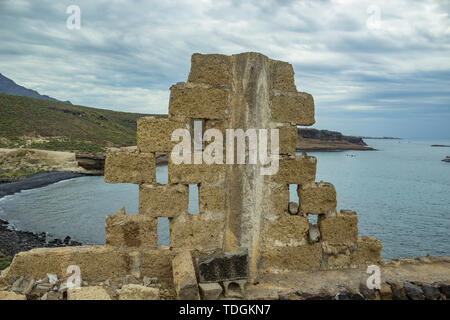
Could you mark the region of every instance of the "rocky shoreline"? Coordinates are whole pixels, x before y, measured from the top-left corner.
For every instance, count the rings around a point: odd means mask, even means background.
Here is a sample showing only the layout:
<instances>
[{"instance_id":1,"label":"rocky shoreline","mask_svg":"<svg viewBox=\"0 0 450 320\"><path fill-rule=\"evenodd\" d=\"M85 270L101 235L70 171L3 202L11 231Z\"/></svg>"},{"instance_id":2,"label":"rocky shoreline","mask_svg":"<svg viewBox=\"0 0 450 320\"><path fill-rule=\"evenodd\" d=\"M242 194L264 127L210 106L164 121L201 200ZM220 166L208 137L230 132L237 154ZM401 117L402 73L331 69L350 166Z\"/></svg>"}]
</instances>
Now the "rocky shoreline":
<instances>
[{"instance_id":1,"label":"rocky shoreline","mask_svg":"<svg viewBox=\"0 0 450 320\"><path fill-rule=\"evenodd\" d=\"M36 248L49 247L54 247L77 246L82 245L80 242L74 241L68 236L63 240L56 238L49 237L46 233L36 233L25 231L17 230L6 221L0 219L0 248L5 256L13 256L19 252L26 251Z\"/></svg>"}]
</instances>

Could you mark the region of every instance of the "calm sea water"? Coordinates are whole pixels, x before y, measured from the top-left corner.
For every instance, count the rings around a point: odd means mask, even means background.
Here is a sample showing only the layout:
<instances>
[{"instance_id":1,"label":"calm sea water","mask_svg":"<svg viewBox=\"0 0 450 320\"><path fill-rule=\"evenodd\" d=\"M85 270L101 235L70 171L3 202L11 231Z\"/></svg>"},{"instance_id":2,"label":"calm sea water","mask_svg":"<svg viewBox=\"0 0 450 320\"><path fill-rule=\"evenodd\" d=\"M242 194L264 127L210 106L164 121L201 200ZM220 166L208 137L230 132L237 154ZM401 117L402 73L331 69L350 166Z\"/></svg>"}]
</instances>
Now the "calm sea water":
<instances>
[{"instance_id":1,"label":"calm sea water","mask_svg":"<svg viewBox=\"0 0 450 320\"><path fill-rule=\"evenodd\" d=\"M338 193L338 208L356 210L359 217L359 235L373 235L379 238L384 246L382 252L383 258L396 257L430 255L450 255L450 164L441 161L445 156L450 155L450 148L439 148L429 147L433 143L450 144L450 141L368 140L368 143L380 151L355 151L310 153L318 158L317 182L321 180L331 182L335 185ZM8 220L18 228L36 232L47 232L57 237L69 236L86 244L104 244L104 217L125 206L128 213L136 213L138 204L138 186L129 184L105 184L102 177L83 177L60 182L43 188L26 191L0 199L0 218ZM165 245L168 241L168 226L166 220L159 221L160 243ZM167 183L167 167L157 167L158 182ZM199 209L194 205L189 209L193 212ZM194 201L197 195L192 192L191 197ZM291 194L295 199L295 190Z\"/></svg>"}]
</instances>

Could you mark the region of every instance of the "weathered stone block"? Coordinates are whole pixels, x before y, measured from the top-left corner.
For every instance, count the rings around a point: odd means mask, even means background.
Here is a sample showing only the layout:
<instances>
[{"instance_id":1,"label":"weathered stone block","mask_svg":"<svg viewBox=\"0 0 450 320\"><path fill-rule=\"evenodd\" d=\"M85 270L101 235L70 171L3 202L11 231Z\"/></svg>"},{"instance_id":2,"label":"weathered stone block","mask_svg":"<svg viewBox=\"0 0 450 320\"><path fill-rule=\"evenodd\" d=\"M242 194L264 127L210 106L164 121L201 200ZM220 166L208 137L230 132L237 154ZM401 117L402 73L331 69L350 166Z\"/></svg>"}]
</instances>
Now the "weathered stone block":
<instances>
[{"instance_id":1,"label":"weathered stone block","mask_svg":"<svg viewBox=\"0 0 450 320\"><path fill-rule=\"evenodd\" d=\"M0 300L27 300L25 295L19 294L13 292L5 291L0 291Z\"/></svg>"},{"instance_id":2,"label":"weathered stone block","mask_svg":"<svg viewBox=\"0 0 450 320\"><path fill-rule=\"evenodd\" d=\"M215 54L202 54L196 53L191 56L191 67L190 72L188 78L188 82L193 82L209 84L214 86L223 85L227 86L230 84L231 76L231 72L230 57L225 55Z\"/></svg>"},{"instance_id":3,"label":"weathered stone block","mask_svg":"<svg viewBox=\"0 0 450 320\"><path fill-rule=\"evenodd\" d=\"M219 186L203 183L199 187L199 209L200 213L205 213L206 211L219 212L224 212L225 208L225 194L226 190L223 186Z\"/></svg>"},{"instance_id":4,"label":"weathered stone block","mask_svg":"<svg viewBox=\"0 0 450 320\"><path fill-rule=\"evenodd\" d=\"M286 125L278 128L279 132L279 154L291 155L295 155L298 137L298 131L297 126L290 125Z\"/></svg>"},{"instance_id":5,"label":"weathered stone block","mask_svg":"<svg viewBox=\"0 0 450 320\"><path fill-rule=\"evenodd\" d=\"M111 300L111 296L107 293L106 289L100 286L92 286L90 287L84 287L69 289L67 291L67 299L70 300Z\"/></svg>"},{"instance_id":6,"label":"weathered stone block","mask_svg":"<svg viewBox=\"0 0 450 320\"><path fill-rule=\"evenodd\" d=\"M332 184L323 182L318 183L312 182L299 186L297 190L299 199L300 207L300 212L306 214L325 214L330 211L335 212L337 204L335 187Z\"/></svg>"},{"instance_id":7,"label":"weathered stone block","mask_svg":"<svg viewBox=\"0 0 450 320\"><path fill-rule=\"evenodd\" d=\"M118 151L116 152L108 152L106 157L104 175L105 182L110 183L130 183L139 184L146 183L150 184L155 182L155 158L154 154L148 153L126 152Z\"/></svg>"},{"instance_id":8,"label":"weathered stone block","mask_svg":"<svg viewBox=\"0 0 450 320\"><path fill-rule=\"evenodd\" d=\"M157 219L152 217L148 217L138 214L132 215L126 214L125 209L123 208L113 215L108 215L105 220L106 238L105 245L110 246L145 247L149 246L153 247L157 245Z\"/></svg>"},{"instance_id":9,"label":"weathered stone block","mask_svg":"<svg viewBox=\"0 0 450 320\"><path fill-rule=\"evenodd\" d=\"M293 215L286 213L281 214L266 214L265 216L263 234L263 245L268 246L272 246L297 245L302 243L302 239L306 238L308 232L309 224L307 216L297 215Z\"/></svg>"},{"instance_id":10,"label":"weathered stone block","mask_svg":"<svg viewBox=\"0 0 450 320\"><path fill-rule=\"evenodd\" d=\"M239 251L235 252L229 252L197 257L197 263L198 273L200 282L217 282L244 279L248 278L249 274L248 254L247 251Z\"/></svg>"},{"instance_id":11,"label":"weathered stone block","mask_svg":"<svg viewBox=\"0 0 450 320\"><path fill-rule=\"evenodd\" d=\"M323 254L322 267L326 269L337 269L342 268L349 267L351 262L351 252L355 246L354 244L346 245L348 244L333 244L326 242L322 242Z\"/></svg>"},{"instance_id":12,"label":"weathered stone block","mask_svg":"<svg viewBox=\"0 0 450 320\"><path fill-rule=\"evenodd\" d=\"M160 295L158 288L151 288L136 284L126 284L120 289L119 300L160 300Z\"/></svg>"},{"instance_id":13,"label":"weathered stone block","mask_svg":"<svg viewBox=\"0 0 450 320\"><path fill-rule=\"evenodd\" d=\"M296 92L296 89L294 77L294 72L293 68L291 64L286 62L275 60L270 60L271 64L272 72L272 88L278 90Z\"/></svg>"},{"instance_id":14,"label":"weathered stone block","mask_svg":"<svg viewBox=\"0 0 450 320\"><path fill-rule=\"evenodd\" d=\"M316 158L311 156L302 156L286 159L280 159L279 166L278 174L266 176L269 181L274 181L279 183L294 184L304 184L315 180L316 172Z\"/></svg>"},{"instance_id":15,"label":"weathered stone block","mask_svg":"<svg viewBox=\"0 0 450 320\"><path fill-rule=\"evenodd\" d=\"M151 217L175 217L188 211L189 197L189 188L187 185L177 184L172 185L141 185L139 189L139 213Z\"/></svg>"},{"instance_id":16,"label":"weathered stone block","mask_svg":"<svg viewBox=\"0 0 450 320\"><path fill-rule=\"evenodd\" d=\"M222 248L224 235L225 219L224 213L220 212L206 212L198 215L186 214L181 215L176 218L171 219L170 224L170 239L171 247L176 248L189 248L202 250L205 249L209 249Z\"/></svg>"},{"instance_id":17,"label":"weathered stone block","mask_svg":"<svg viewBox=\"0 0 450 320\"><path fill-rule=\"evenodd\" d=\"M190 125L188 121L177 121L168 118L144 117L137 120L137 142L138 150L143 153L166 152L171 152L174 146L181 141L171 141L172 133L177 129L190 129Z\"/></svg>"},{"instance_id":18,"label":"weathered stone block","mask_svg":"<svg viewBox=\"0 0 450 320\"><path fill-rule=\"evenodd\" d=\"M295 246L282 246L278 247L264 248L261 253L262 269L268 272L284 272L304 270L317 270L320 268L322 259L322 247L320 243L313 244L306 244Z\"/></svg>"},{"instance_id":19,"label":"weathered stone block","mask_svg":"<svg viewBox=\"0 0 450 320\"><path fill-rule=\"evenodd\" d=\"M282 92L274 90L272 99L271 116L272 121L277 122L292 122L297 125L310 126L315 123L314 114L314 102L313 98L310 94L301 92L297 93L291 92Z\"/></svg>"},{"instance_id":20,"label":"weathered stone block","mask_svg":"<svg viewBox=\"0 0 450 320\"><path fill-rule=\"evenodd\" d=\"M217 300L221 294L223 290L220 284L218 283L200 283L199 285L200 293L202 297L203 300Z\"/></svg>"},{"instance_id":21,"label":"weathered stone block","mask_svg":"<svg viewBox=\"0 0 450 320\"><path fill-rule=\"evenodd\" d=\"M356 213L352 211L348 210L341 210L341 212L339 213L332 212L328 214L324 215L319 215L318 220L318 224L320 231L322 240L333 244L356 243L358 238L358 231L357 227L358 219Z\"/></svg>"},{"instance_id":22,"label":"weathered stone block","mask_svg":"<svg viewBox=\"0 0 450 320\"><path fill-rule=\"evenodd\" d=\"M366 236L358 238L357 246L353 253L352 264L356 265L369 264L373 264L377 263L381 261L381 253L382 245L379 240L372 236Z\"/></svg>"},{"instance_id":23,"label":"weathered stone block","mask_svg":"<svg viewBox=\"0 0 450 320\"><path fill-rule=\"evenodd\" d=\"M179 83L171 87L171 91L169 103L169 117L186 117L196 119L224 119L227 105L228 93L225 89L211 87L206 85L187 83Z\"/></svg>"},{"instance_id":24,"label":"weathered stone block","mask_svg":"<svg viewBox=\"0 0 450 320\"><path fill-rule=\"evenodd\" d=\"M225 164L212 164L208 165L203 162L200 164L194 164L193 161L189 164L183 164L185 163L177 164L173 163L172 158L170 153L169 155L168 168L169 183L172 184L180 183L183 184L198 184L204 182L216 182L223 181L225 177Z\"/></svg>"},{"instance_id":25,"label":"weathered stone block","mask_svg":"<svg viewBox=\"0 0 450 320\"><path fill-rule=\"evenodd\" d=\"M163 288L173 288L173 282L172 261L177 252L168 247L163 247L159 246L158 249L150 250L146 249L141 251L141 272L143 276L157 277L159 280Z\"/></svg>"},{"instance_id":26,"label":"weathered stone block","mask_svg":"<svg viewBox=\"0 0 450 320\"><path fill-rule=\"evenodd\" d=\"M288 211L290 197L289 186L287 183L273 183L273 181L270 185L270 193L267 197L268 205L268 212L276 214L280 214L287 213Z\"/></svg>"},{"instance_id":27,"label":"weathered stone block","mask_svg":"<svg viewBox=\"0 0 450 320\"><path fill-rule=\"evenodd\" d=\"M192 257L189 250L183 250L175 256L175 257L172 261L172 265L174 284L178 299L181 300L200 300L196 275Z\"/></svg>"}]
</instances>

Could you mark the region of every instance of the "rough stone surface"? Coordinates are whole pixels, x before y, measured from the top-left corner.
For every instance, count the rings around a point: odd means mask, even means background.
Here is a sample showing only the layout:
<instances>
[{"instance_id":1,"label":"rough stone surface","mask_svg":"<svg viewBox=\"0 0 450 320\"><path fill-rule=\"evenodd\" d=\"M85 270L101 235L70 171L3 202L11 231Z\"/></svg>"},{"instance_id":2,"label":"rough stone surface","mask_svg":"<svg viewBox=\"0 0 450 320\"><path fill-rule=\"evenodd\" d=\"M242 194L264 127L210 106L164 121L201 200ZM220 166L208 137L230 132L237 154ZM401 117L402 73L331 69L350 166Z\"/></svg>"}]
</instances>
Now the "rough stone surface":
<instances>
[{"instance_id":1,"label":"rough stone surface","mask_svg":"<svg viewBox=\"0 0 450 320\"><path fill-rule=\"evenodd\" d=\"M203 300L217 300L222 293L223 289L219 283L200 283L199 286L201 296Z\"/></svg>"},{"instance_id":2,"label":"rough stone surface","mask_svg":"<svg viewBox=\"0 0 450 320\"><path fill-rule=\"evenodd\" d=\"M176 289L178 299L183 300L200 300L198 287L195 270L192 257L190 251L186 250L181 251L183 252L178 253L172 261L173 276L175 289Z\"/></svg>"},{"instance_id":3,"label":"rough stone surface","mask_svg":"<svg viewBox=\"0 0 450 320\"><path fill-rule=\"evenodd\" d=\"M322 260L323 252L321 244L317 243L311 245L304 243L306 244L295 246L285 246L265 248L262 251L262 267L263 271L268 272L281 273L289 271L310 270L316 270L320 269Z\"/></svg>"},{"instance_id":4,"label":"rough stone surface","mask_svg":"<svg viewBox=\"0 0 450 320\"><path fill-rule=\"evenodd\" d=\"M204 213L208 211L217 212L224 212L225 208L225 191L223 186L219 186L203 183L199 187L198 191L199 195L199 209L200 213Z\"/></svg>"},{"instance_id":5,"label":"rough stone surface","mask_svg":"<svg viewBox=\"0 0 450 320\"><path fill-rule=\"evenodd\" d=\"M359 286L359 290L362 295L363 295L365 299L372 300L376 298L375 290L373 289L369 289L367 286L367 282L365 278L364 280L360 282Z\"/></svg>"},{"instance_id":6,"label":"rough stone surface","mask_svg":"<svg viewBox=\"0 0 450 320\"><path fill-rule=\"evenodd\" d=\"M267 176L269 181L273 181L281 183L294 184L304 184L309 182L314 181L316 173L316 163L317 161L315 157L307 156L297 156L290 159L280 159L279 165L279 169L277 174L271 176Z\"/></svg>"},{"instance_id":7,"label":"rough stone surface","mask_svg":"<svg viewBox=\"0 0 450 320\"><path fill-rule=\"evenodd\" d=\"M32 278L25 277L21 277L13 283L12 287L12 291L13 291L20 294L26 295L30 293L33 287L34 283L34 279Z\"/></svg>"},{"instance_id":8,"label":"rough stone surface","mask_svg":"<svg viewBox=\"0 0 450 320\"><path fill-rule=\"evenodd\" d=\"M183 184L198 184L204 182L217 182L225 178L225 164L213 164L209 165L204 163L200 164L193 164L193 162L190 164L180 163L182 164L176 164L172 162L171 155L169 155L168 169L169 171L169 183L172 184L180 183Z\"/></svg>"},{"instance_id":9,"label":"rough stone surface","mask_svg":"<svg viewBox=\"0 0 450 320\"><path fill-rule=\"evenodd\" d=\"M275 214L279 214L288 213L289 207L290 194L289 189L289 185L287 184L270 183L268 185L271 191L271 193L267 196L266 200L268 201L268 211Z\"/></svg>"},{"instance_id":10,"label":"rough stone surface","mask_svg":"<svg viewBox=\"0 0 450 320\"><path fill-rule=\"evenodd\" d=\"M321 242L324 254L322 262L322 267L326 269L327 268L335 269L340 268L349 267L351 260L351 245L345 244L336 244L325 242Z\"/></svg>"},{"instance_id":11,"label":"rough stone surface","mask_svg":"<svg viewBox=\"0 0 450 320\"><path fill-rule=\"evenodd\" d=\"M298 137L298 131L297 126L291 125L290 124L277 128L279 131L279 154L284 155L295 155Z\"/></svg>"},{"instance_id":12,"label":"rough stone surface","mask_svg":"<svg viewBox=\"0 0 450 320\"><path fill-rule=\"evenodd\" d=\"M381 261L381 251L382 245L380 241L374 237L370 236L359 237L358 239L356 248L353 253L352 264L356 265L367 264L372 264L377 263Z\"/></svg>"},{"instance_id":13,"label":"rough stone surface","mask_svg":"<svg viewBox=\"0 0 450 320\"><path fill-rule=\"evenodd\" d=\"M323 182L318 183L312 182L300 186L298 189L298 194L300 206L300 212L306 214L326 214L331 211L335 213L337 204L335 187L332 184Z\"/></svg>"},{"instance_id":14,"label":"rough stone surface","mask_svg":"<svg viewBox=\"0 0 450 320\"><path fill-rule=\"evenodd\" d=\"M299 210L299 207L297 203L295 202L289 202L288 209L288 210L291 215L297 215Z\"/></svg>"},{"instance_id":15,"label":"rough stone surface","mask_svg":"<svg viewBox=\"0 0 450 320\"><path fill-rule=\"evenodd\" d=\"M357 227L358 219L356 213L352 211L342 210L340 213L336 214L319 215L318 220L318 224L320 231L322 240L331 243L356 243L358 238L358 231Z\"/></svg>"},{"instance_id":16,"label":"rough stone surface","mask_svg":"<svg viewBox=\"0 0 450 320\"><path fill-rule=\"evenodd\" d=\"M392 296L393 298L391 287L386 283L382 283L380 286L379 292L380 294L381 300L392 300Z\"/></svg>"},{"instance_id":17,"label":"rough stone surface","mask_svg":"<svg viewBox=\"0 0 450 320\"><path fill-rule=\"evenodd\" d=\"M146 287L141 285L135 284L126 284L120 289L119 300L159 300L160 296L159 289L155 288Z\"/></svg>"},{"instance_id":18,"label":"rough stone surface","mask_svg":"<svg viewBox=\"0 0 450 320\"><path fill-rule=\"evenodd\" d=\"M271 113L272 121L279 122L292 122L297 125L308 126L315 124L314 113L314 102L313 97L309 94L301 92L283 92L274 90L272 100L272 111Z\"/></svg>"},{"instance_id":19,"label":"rough stone surface","mask_svg":"<svg viewBox=\"0 0 450 320\"><path fill-rule=\"evenodd\" d=\"M120 150L115 152L108 152L105 161L105 171L104 178L106 183L132 183L136 184L147 183L154 183L156 178L155 159L154 154L150 153L124 152Z\"/></svg>"},{"instance_id":20,"label":"rough stone surface","mask_svg":"<svg viewBox=\"0 0 450 320\"><path fill-rule=\"evenodd\" d=\"M278 215L271 215L267 214L264 222L263 237L263 246L271 246L294 245L298 244L307 237L309 225L308 219L306 216L296 215L292 215L285 213Z\"/></svg>"},{"instance_id":21,"label":"rough stone surface","mask_svg":"<svg viewBox=\"0 0 450 320\"><path fill-rule=\"evenodd\" d=\"M411 300L423 300L424 298L423 292L421 288L418 286L408 281L405 281L404 285L404 289L407 297Z\"/></svg>"},{"instance_id":22,"label":"rough stone surface","mask_svg":"<svg viewBox=\"0 0 450 320\"><path fill-rule=\"evenodd\" d=\"M225 119L225 110L227 105L228 93L225 89L211 87L207 85L188 83L178 83L171 87L169 106L169 116L180 117L187 117L195 119Z\"/></svg>"},{"instance_id":23,"label":"rough stone surface","mask_svg":"<svg viewBox=\"0 0 450 320\"><path fill-rule=\"evenodd\" d=\"M406 296L405 289L403 288L403 284L398 282L388 282L390 281L386 282L390 285L392 293L392 300L408 300L408 298Z\"/></svg>"},{"instance_id":24,"label":"rough stone surface","mask_svg":"<svg viewBox=\"0 0 450 320\"><path fill-rule=\"evenodd\" d=\"M245 285L247 282L247 280L242 280L222 281L225 289L224 292L224 296L227 298L244 298L245 294Z\"/></svg>"},{"instance_id":25,"label":"rough stone surface","mask_svg":"<svg viewBox=\"0 0 450 320\"><path fill-rule=\"evenodd\" d=\"M207 249L222 248L224 236L225 218L223 213L215 212L207 212L199 215L185 214L181 215L176 218L171 219L170 224L170 243L172 248L190 248L202 250Z\"/></svg>"},{"instance_id":26,"label":"rough stone surface","mask_svg":"<svg viewBox=\"0 0 450 320\"><path fill-rule=\"evenodd\" d=\"M177 129L189 129L190 127L188 121L177 121L168 118L144 117L137 120L137 145L139 152L148 153L160 152L165 153L171 152L173 148L179 141L171 141L172 133Z\"/></svg>"},{"instance_id":27,"label":"rough stone surface","mask_svg":"<svg viewBox=\"0 0 450 320\"><path fill-rule=\"evenodd\" d=\"M423 292L426 300L436 300L440 298L441 296L441 294L438 286L435 286L427 284L423 284L422 287Z\"/></svg>"},{"instance_id":28,"label":"rough stone surface","mask_svg":"<svg viewBox=\"0 0 450 320\"><path fill-rule=\"evenodd\" d=\"M283 61L271 60L270 66L272 73L272 85L273 89L284 91L293 92L297 92L294 79L294 72L293 68L291 64Z\"/></svg>"},{"instance_id":29,"label":"rough stone surface","mask_svg":"<svg viewBox=\"0 0 450 320\"><path fill-rule=\"evenodd\" d=\"M131 215L126 213L124 208L113 215L108 215L105 220L106 237L105 244L109 246L145 247L148 246L153 247L157 245L157 219L138 214Z\"/></svg>"},{"instance_id":30,"label":"rough stone surface","mask_svg":"<svg viewBox=\"0 0 450 320\"><path fill-rule=\"evenodd\" d=\"M0 291L0 300L27 300L25 295L21 294L18 294L14 292L6 291Z\"/></svg>"},{"instance_id":31,"label":"rough stone surface","mask_svg":"<svg viewBox=\"0 0 450 320\"><path fill-rule=\"evenodd\" d=\"M168 217L172 218L184 213L187 213L189 201L189 189L188 185L177 184L173 185L141 185L139 189L139 213L151 217Z\"/></svg>"},{"instance_id":32,"label":"rough stone surface","mask_svg":"<svg viewBox=\"0 0 450 320\"><path fill-rule=\"evenodd\" d=\"M202 256L197 258L197 265L199 278L200 282L215 282L245 279L249 277L248 252L235 252L233 253L216 254L208 256Z\"/></svg>"},{"instance_id":33,"label":"rough stone surface","mask_svg":"<svg viewBox=\"0 0 450 320\"><path fill-rule=\"evenodd\" d=\"M229 56L217 54L202 54L194 53L191 58L191 67L190 72L188 78L188 82L204 83L215 86L228 86L231 80L231 68Z\"/></svg>"},{"instance_id":34,"label":"rough stone surface","mask_svg":"<svg viewBox=\"0 0 450 320\"><path fill-rule=\"evenodd\" d=\"M93 286L91 287L84 287L68 289L67 292L67 300L111 300L110 296L104 288L100 286Z\"/></svg>"}]
</instances>

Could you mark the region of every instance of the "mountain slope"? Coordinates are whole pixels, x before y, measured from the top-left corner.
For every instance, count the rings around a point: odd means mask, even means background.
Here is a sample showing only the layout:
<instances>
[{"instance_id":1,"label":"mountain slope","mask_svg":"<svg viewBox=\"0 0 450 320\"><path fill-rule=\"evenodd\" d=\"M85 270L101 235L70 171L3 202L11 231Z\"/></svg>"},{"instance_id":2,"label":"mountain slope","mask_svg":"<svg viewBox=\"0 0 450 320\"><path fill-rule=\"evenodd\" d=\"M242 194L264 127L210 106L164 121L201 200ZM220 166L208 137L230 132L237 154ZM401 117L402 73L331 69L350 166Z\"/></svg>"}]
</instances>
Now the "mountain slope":
<instances>
[{"instance_id":1,"label":"mountain slope","mask_svg":"<svg viewBox=\"0 0 450 320\"><path fill-rule=\"evenodd\" d=\"M22 96L54 101L60 101L56 99L48 96L39 94L37 91L30 89L24 87L17 84L12 80L6 77L0 73L0 93L2 93L12 95ZM66 103L70 103L70 101L66 101Z\"/></svg>"},{"instance_id":2,"label":"mountain slope","mask_svg":"<svg viewBox=\"0 0 450 320\"><path fill-rule=\"evenodd\" d=\"M17 147L25 144L28 137L53 137L45 142L34 141L29 147L42 149L59 150L90 151L101 151L107 146L127 146L136 144L136 119L147 115L143 114L120 112L73 105L60 102L10 95L0 94L0 147ZM61 142L55 141L54 137L64 137L69 138L69 142ZM156 115L164 118L168 115Z\"/></svg>"}]
</instances>

